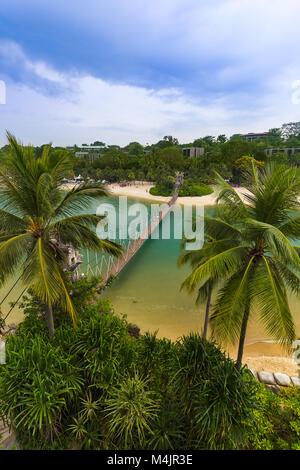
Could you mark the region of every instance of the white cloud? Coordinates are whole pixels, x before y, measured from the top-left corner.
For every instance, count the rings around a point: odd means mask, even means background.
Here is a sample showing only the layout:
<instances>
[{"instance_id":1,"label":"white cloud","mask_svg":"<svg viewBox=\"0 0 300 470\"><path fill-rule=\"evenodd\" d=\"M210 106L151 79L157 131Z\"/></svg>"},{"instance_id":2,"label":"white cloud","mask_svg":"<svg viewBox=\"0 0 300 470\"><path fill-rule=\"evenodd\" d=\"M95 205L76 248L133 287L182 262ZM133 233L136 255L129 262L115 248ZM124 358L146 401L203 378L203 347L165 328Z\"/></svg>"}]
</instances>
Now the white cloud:
<instances>
[{"instance_id":1,"label":"white cloud","mask_svg":"<svg viewBox=\"0 0 300 470\"><path fill-rule=\"evenodd\" d=\"M64 81L63 74L59 73L49 66L43 62L38 62L34 63L28 62L28 67L32 69L39 77L58 83L63 83Z\"/></svg>"},{"instance_id":2,"label":"white cloud","mask_svg":"<svg viewBox=\"0 0 300 470\"><path fill-rule=\"evenodd\" d=\"M6 67L17 66L21 69L26 70L33 73L38 77L51 81L51 82L62 83L64 82L64 78L62 74L58 72L44 62L40 61L35 62L30 60L25 54L22 49L17 43L10 41L4 40L0 40L0 55Z\"/></svg>"},{"instance_id":3,"label":"white cloud","mask_svg":"<svg viewBox=\"0 0 300 470\"><path fill-rule=\"evenodd\" d=\"M226 118L224 111L220 105L211 103L209 109L193 104L191 99L177 91L171 90L164 90L157 92L140 87L112 84L91 76L74 77L66 75L65 80L66 90L73 89L72 93L54 95L50 96L43 94L38 90L25 85L11 83L7 84L7 105L0 108L0 130L8 128L25 141L40 143L54 139L55 144L81 143L98 139L104 140L108 143L126 144L130 140L139 140L145 143L151 140L157 140L167 133L174 133L181 138L191 138L195 135L201 134L209 122L213 125L218 118Z\"/></svg>"},{"instance_id":4,"label":"white cloud","mask_svg":"<svg viewBox=\"0 0 300 470\"><path fill-rule=\"evenodd\" d=\"M209 98L198 96L197 100L180 89L174 88L164 88L157 90L123 84L112 83L86 74L79 76L78 72L61 73L42 61L35 62L29 59L18 45L6 43L5 48L0 43L0 53L12 62L17 60L19 68L30 71L33 77L39 78L39 86L31 85L30 81L23 83L11 81L7 82L7 105L0 105L0 143L4 145L4 130L9 129L25 142L40 144L51 141L56 145L79 144L96 140L102 140L109 144L116 143L123 145L134 139L143 143L156 141L163 136L173 134L182 142L192 141L196 137L223 133L230 135L236 132L263 131L271 127L279 126L282 122L300 119L300 106L292 105L293 81L300 79L300 67L287 67L270 77L265 82L266 94L248 97L246 92L234 93L223 93ZM47 87L43 88L43 81L59 84L59 92L48 94ZM227 74L234 74L229 68Z\"/></svg>"}]
</instances>

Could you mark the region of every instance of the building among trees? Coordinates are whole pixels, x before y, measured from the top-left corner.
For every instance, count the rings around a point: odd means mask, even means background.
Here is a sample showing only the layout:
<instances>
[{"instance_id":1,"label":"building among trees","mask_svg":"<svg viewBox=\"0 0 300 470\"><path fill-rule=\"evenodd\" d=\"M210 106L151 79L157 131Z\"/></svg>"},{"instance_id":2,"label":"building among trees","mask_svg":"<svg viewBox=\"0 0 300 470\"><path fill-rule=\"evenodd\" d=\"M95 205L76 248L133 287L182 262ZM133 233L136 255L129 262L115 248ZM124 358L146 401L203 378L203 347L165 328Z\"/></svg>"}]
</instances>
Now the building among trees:
<instances>
[{"instance_id":1,"label":"building among trees","mask_svg":"<svg viewBox=\"0 0 300 470\"><path fill-rule=\"evenodd\" d=\"M250 142L252 142L255 140L260 139L264 139L268 137L269 137L269 132L263 132L261 133L254 133L240 134L240 138L241 137Z\"/></svg>"},{"instance_id":2,"label":"building among trees","mask_svg":"<svg viewBox=\"0 0 300 470\"><path fill-rule=\"evenodd\" d=\"M187 148L182 148L183 155L187 157L198 157L204 155L204 153L205 149L202 147L185 147Z\"/></svg>"}]
</instances>

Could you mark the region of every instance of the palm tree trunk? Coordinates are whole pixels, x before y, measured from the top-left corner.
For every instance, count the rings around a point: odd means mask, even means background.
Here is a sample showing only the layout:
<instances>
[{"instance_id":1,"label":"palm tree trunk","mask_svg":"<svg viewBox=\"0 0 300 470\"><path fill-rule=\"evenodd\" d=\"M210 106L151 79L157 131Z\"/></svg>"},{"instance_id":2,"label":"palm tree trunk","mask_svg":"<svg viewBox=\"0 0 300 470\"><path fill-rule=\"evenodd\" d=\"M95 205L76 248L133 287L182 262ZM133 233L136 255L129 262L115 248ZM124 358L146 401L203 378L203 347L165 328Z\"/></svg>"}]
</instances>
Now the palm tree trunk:
<instances>
[{"instance_id":1,"label":"palm tree trunk","mask_svg":"<svg viewBox=\"0 0 300 470\"><path fill-rule=\"evenodd\" d=\"M244 345L248 320L250 308L249 304L248 302L245 308L244 314L242 322L240 338L239 343L237 359L237 365L236 363L237 370L240 370L242 364L242 360Z\"/></svg>"},{"instance_id":2,"label":"palm tree trunk","mask_svg":"<svg viewBox=\"0 0 300 470\"><path fill-rule=\"evenodd\" d=\"M208 324L210 307L211 303L211 299L212 289L210 288L208 292L208 294L206 306L205 319L204 324L203 335L203 339L206 339L207 335Z\"/></svg>"},{"instance_id":3,"label":"palm tree trunk","mask_svg":"<svg viewBox=\"0 0 300 470\"><path fill-rule=\"evenodd\" d=\"M49 304L47 304L46 307L46 316L47 324L49 332L49 334L52 338L54 335L54 328L53 313L52 306Z\"/></svg>"}]
</instances>

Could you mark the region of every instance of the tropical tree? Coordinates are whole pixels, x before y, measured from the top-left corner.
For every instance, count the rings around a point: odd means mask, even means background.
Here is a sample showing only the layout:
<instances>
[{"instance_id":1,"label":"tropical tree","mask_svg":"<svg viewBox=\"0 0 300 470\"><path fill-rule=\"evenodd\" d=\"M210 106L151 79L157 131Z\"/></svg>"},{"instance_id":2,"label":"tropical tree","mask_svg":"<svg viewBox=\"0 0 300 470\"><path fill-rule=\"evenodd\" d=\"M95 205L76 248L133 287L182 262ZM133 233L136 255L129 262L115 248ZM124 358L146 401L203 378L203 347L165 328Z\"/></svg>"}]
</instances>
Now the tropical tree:
<instances>
[{"instance_id":1,"label":"tropical tree","mask_svg":"<svg viewBox=\"0 0 300 470\"><path fill-rule=\"evenodd\" d=\"M204 219L206 230L210 233L214 232L216 240L210 243L206 250L207 260L198 264L184 282L184 287L190 291L202 286L210 280L214 282L218 281L222 283L211 316L211 322L214 335L222 341L230 340L234 343L238 340L237 368L241 367L244 344L249 319L256 311L269 336L288 348L295 337L295 327L288 300L289 293L300 295L300 248L292 241L300 238L300 219L298 198L300 194L300 173L298 169L280 165L269 164L260 169L253 160L244 174L247 182L247 191L242 198L222 177L217 174L218 194L218 216Z\"/></svg>"},{"instance_id":2,"label":"tropical tree","mask_svg":"<svg viewBox=\"0 0 300 470\"><path fill-rule=\"evenodd\" d=\"M211 278L206 281L199 286L196 300L196 304L201 304L206 302L205 311L203 331L203 339L207 339L207 335L209 320L209 316L211 307L211 303L212 293L217 284ZM199 250L189 251L185 251L178 259L178 265L182 266L186 264L190 264L193 269L207 261L206 252L209 243L214 240L213 238L206 233L205 242L204 246ZM187 287L183 281L182 288ZM183 243L182 249L184 245Z\"/></svg>"},{"instance_id":3,"label":"tropical tree","mask_svg":"<svg viewBox=\"0 0 300 470\"><path fill-rule=\"evenodd\" d=\"M65 247L71 245L74 249L85 248L117 255L121 254L121 248L114 242L98 238L94 229L100 220L98 216L84 212L99 197L106 196L107 192L102 185L94 183L84 183L76 186L66 194L60 190L62 178L72 170L72 163L67 154L50 153L51 145L44 147L41 157L36 157L32 146L26 147L17 142L15 137L8 133L9 152L1 158L0 181L0 261L1 283L18 272L24 285L31 288L46 305L46 317L50 335L54 335L54 328L52 306L58 303L69 313L76 325L77 315L66 284L67 276L63 268L66 260Z\"/></svg>"}]
</instances>

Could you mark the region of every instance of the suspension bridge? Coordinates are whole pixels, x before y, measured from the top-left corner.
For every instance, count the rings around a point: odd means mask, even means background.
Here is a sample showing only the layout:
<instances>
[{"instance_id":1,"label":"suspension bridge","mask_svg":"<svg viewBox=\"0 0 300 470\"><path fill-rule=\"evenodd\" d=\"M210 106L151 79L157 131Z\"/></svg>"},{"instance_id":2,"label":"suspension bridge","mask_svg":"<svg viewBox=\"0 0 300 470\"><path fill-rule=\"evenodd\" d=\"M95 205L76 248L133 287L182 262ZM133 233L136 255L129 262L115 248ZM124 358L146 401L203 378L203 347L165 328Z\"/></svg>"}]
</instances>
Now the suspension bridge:
<instances>
[{"instance_id":1,"label":"suspension bridge","mask_svg":"<svg viewBox=\"0 0 300 470\"><path fill-rule=\"evenodd\" d=\"M176 175L176 179L174 191L172 197L160 212L158 216L156 215L152 216L148 222L147 228L138 238L129 241L125 240L120 240L119 242L124 248L124 255L120 258L116 258L113 256L102 256L98 264L98 255L95 253L94 267L91 266L89 253L87 251L87 269L86 274L89 275L90 273L101 275L102 278L101 285L105 285L110 278L117 276L133 257L158 226L163 219L170 211L177 200L180 188L183 184L184 174L178 172Z\"/></svg>"}]
</instances>

